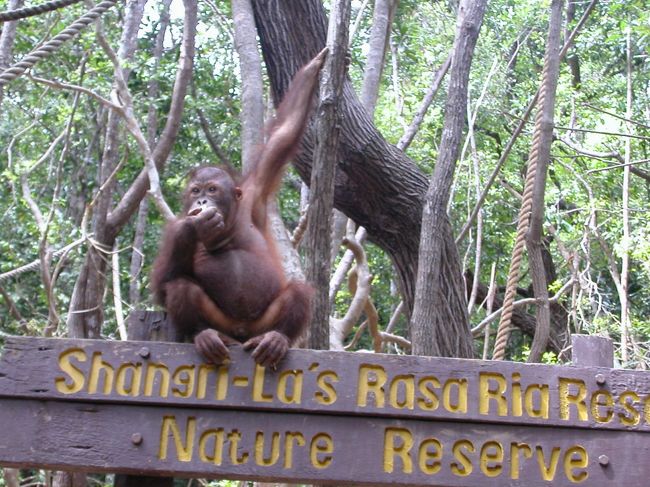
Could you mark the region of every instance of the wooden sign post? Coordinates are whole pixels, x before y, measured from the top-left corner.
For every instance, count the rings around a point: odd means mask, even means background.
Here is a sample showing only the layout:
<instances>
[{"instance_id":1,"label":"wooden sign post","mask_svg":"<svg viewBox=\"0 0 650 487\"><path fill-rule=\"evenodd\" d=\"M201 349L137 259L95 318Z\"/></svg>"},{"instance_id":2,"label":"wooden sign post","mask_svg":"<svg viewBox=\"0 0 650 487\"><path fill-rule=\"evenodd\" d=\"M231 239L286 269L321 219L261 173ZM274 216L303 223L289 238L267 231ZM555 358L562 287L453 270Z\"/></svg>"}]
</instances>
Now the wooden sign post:
<instances>
[{"instance_id":1,"label":"wooden sign post","mask_svg":"<svg viewBox=\"0 0 650 487\"><path fill-rule=\"evenodd\" d=\"M18 467L40 467L135 474L364 485L515 486L576 486L645 485L650 472L646 466L650 449L650 373L600 367L556 366L407 356L292 350L276 370L259 368L242 349L232 349L231 362L217 367L203 362L190 344L21 338L7 338L0 365L0 465Z\"/></svg>"}]
</instances>

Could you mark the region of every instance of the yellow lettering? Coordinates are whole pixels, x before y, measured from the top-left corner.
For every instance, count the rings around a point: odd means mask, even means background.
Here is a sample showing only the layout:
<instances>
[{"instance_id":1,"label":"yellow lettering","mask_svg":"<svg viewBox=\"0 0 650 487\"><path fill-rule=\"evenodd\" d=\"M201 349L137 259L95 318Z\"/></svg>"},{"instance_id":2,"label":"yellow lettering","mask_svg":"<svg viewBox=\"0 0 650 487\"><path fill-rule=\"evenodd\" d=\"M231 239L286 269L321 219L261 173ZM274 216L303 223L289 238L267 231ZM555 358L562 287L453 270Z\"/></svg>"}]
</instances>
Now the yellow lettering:
<instances>
[{"instance_id":1,"label":"yellow lettering","mask_svg":"<svg viewBox=\"0 0 650 487\"><path fill-rule=\"evenodd\" d=\"M70 358L73 358L80 362L86 362L87 356L85 352L80 347L63 351L59 358L59 369L67 375L67 377L56 377L55 382L56 390L63 394L72 394L81 391L85 384L85 377L82 371L70 363ZM68 383L68 378L72 382Z\"/></svg>"},{"instance_id":2,"label":"yellow lettering","mask_svg":"<svg viewBox=\"0 0 650 487\"><path fill-rule=\"evenodd\" d=\"M103 386L102 393L107 395L111 393L113 388L114 376L115 375L113 367L108 363L102 360L102 356L101 352L95 352L93 355L89 379L89 385L88 390L89 394L97 394L100 377L103 372Z\"/></svg>"},{"instance_id":3,"label":"yellow lettering","mask_svg":"<svg viewBox=\"0 0 650 487\"><path fill-rule=\"evenodd\" d=\"M236 429L228 433L227 437L230 444L229 452L231 463L234 465L241 465L245 464L248 460L249 455L247 451L243 451L240 456L238 451L239 447L239 442L242 436L240 432Z\"/></svg>"},{"instance_id":4,"label":"yellow lettering","mask_svg":"<svg viewBox=\"0 0 650 487\"><path fill-rule=\"evenodd\" d=\"M614 413L613 409L614 399L608 391L604 390L599 390L592 394L590 403L592 416L598 423L606 423L612 420ZM601 415L601 407L606 407L605 416ZM605 401L601 400L602 397Z\"/></svg>"},{"instance_id":5,"label":"yellow lettering","mask_svg":"<svg viewBox=\"0 0 650 487\"><path fill-rule=\"evenodd\" d=\"M522 452L525 458L532 458L532 451L529 445L525 443L511 443L510 448L510 478L514 480L519 479L520 467L520 458L519 453Z\"/></svg>"},{"instance_id":6,"label":"yellow lettering","mask_svg":"<svg viewBox=\"0 0 650 487\"><path fill-rule=\"evenodd\" d=\"M507 386L505 377L502 374L486 372L479 373L479 413L483 415L490 415L490 400L496 401L497 413L500 416L507 416L508 412L508 408L505 393Z\"/></svg>"},{"instance_id":7,"label":"yellow lettering","mask_svg":"<svg viewBox=\"0 0 650 487\"><path fill-rule=\"evenodd\" d=\"M467 398L468 392L468 384L466 379L448 379L443 386L443 406L447 411L457 413L467 413L467 406L468 402ZM455 405L452 401L452 393L455 389L456 392Z\"/></svg>"},{"instance_id":8,"label":"yellow lettering","mask_svg":"<svg viewBox=\"0 0 650 487\"><path fill-rule=\"evenodd\" d=\"M549 394L549 389L548 385L534 384L530 384L526 389L524 397L524 404L527 415L534 418L538 418L549 419L549 407L550 403ZM538 401L539 407L535 408L535 402L534 393L538 393Z\"/></svg>"},{"instance_id":9,"label":"yellow lettering","mask_svg":"<svg viewBox=\"0 0 650 487\"><path fill-rule=\"evenodd\" d=\"M176 451L176 457L178 461L189 462L192 460L193 452L193 447L196 431L196 418L192 417L188 417L186 427L185 443L182 442L181 435L175 416L163 416L159 446L158 458L161 460L167 459L167 453L170 433L173 438L174 444Z\"/></svg>"},{"instance_id":10,"label":"yellow lettering","mask_svg":"<svg viewBox=\"0 0 650 487\"><path fill-rule=\"evenodd\" d=\"M201 364L198 369L197 388L196 395L197 399L205 399L207 395L207 385L209 373L215 371L216 367L210 364Z\"/></svg>"},{"instance_id":11,"label":"yellow lettering","mask_svg":"<svg viewBox=\"0 0 650 487\"><path fill-rule=\"evenodd\" d=\"M383 387L386 382L387 378L386 372L381 366L375 365L364 364L360 366L359 375L357 405L361 407L367 406L368 400L368 395L372 393L375 399L375 407L383 408L385 404L385 395Z\"/></svg>"},{"instance_id":12,"label":"yellow lettering","mask_svg":"<svg viewBox=\"0 0 650 487\"><path fill-rule=\"evenodd\" d=\"M213 429L207 430L201 434L199 441L199 456L201 461L206 462L211 462L218 466L222 465L224 440L224 430L220 428L218 429ZM211 438L214 442L214 446L212 450L212 456L207 455L206 446Z\"/></svg>"},{"instance_id":13,"label":"yellow lettering","mask_svg":"<svg viewBox=\"0 0 650 487\"><path fill-rule=\"evenodd\" d=\"M289 370L283 372L280 374L277 387L278 391L278 398L282 403L287 404L293 403L296 404L300 404L301 402L303 382L303 370ZM287 386L291 383L292 387Z\"/></svg>"},{"instance_id":14,"label":"yellow lettering","mask_svg":"<svg viewBox=\"0 0 650 487\"><path fill-rule=\"evenodd\" d=\"M394 378L390 385L389 392L389 404L394 408L414 410L415 394L415 380L412 374L406 375L399 375ZM403 389L403 399L400 401L400 393Z\"/></svg>"},{"instance_id":15,"label":"yellow lettering","mask_svg":"<svg viewBox=\"0 0 650 487\"><path fill-rule=\"evenodd\" d=\"M434 438L429 438L421 442L419 449L418 458L419 468L423 473L431 475L438 473L442 467L440 461L442 458L443 448L441 442Z\"/></svg>"},{"instance_id":16,"label":"yellow lettering","mask_svg":"<svg viewBox=\"0 0 650 487\"><path fill-rule=\"evenodd\" d=\"M223 400L226 398L228 389L228 379L229 365L222 365L218 367L217 376L218 374L217 383L215 389L215 400Z\"/></svg>"},{"instance_id":17,"label":"yellow lettering","mask_svg":"<svg viewBox=\"0 0 650 487\"><path fill-rule=\"evenodd\" d=\"M154 386L157 382L159 386L158 393L158 397L166 398L168 395L170 384L170 374L168 369L164 364L150 363L148 365L145 379L144 396L152 396L153 393Z\"/></svg>"},{"instance_id":18,"label":"yellow lettering","mask_svg":"<svg viewBox=\"0 0 650 487\"><path fill-rule=\"evenodd\" d=\"M418 389L423 397L417 399L418 407L423 410L432 411L436 410L439 406L439 400L433 388L440 388L441 384L436 377L430 376L422 378L418 382Z\"/></svg>"},{"instance_id":19,"label":"yellow lettering","mask_svg":"<svg viewBox=\"0 0 650 487\"><path fill-rule=\"evenodd\" d=\"M411 432L405 428L386 428L384 438L384 456L383 460L384 472L391 473L395 470L395 457L401 458L402 464L402 473L413 473L413 465L410 455L410 451L414 443Z\"/></svg>"},{"instance_id":20,"label":"yellow lettering","mask_svg":"<svg viewBox=\"0 0 650 487\"><path fill-rule=\"evenodd\" d=\"M543 480L553 481L555 476L559 459L560 453L560 448L555 446L552 450L550 459L547 466L544 456L544 452L541 446L537 445L536 450L537 458L540 471Z\"/></svg>"},{"instance_id":21,"label":"yellow lettering","mask_svg":"<svg viewBox=\"0 0 650 487\"><path fill-rule=\"evenodd\" d=\"M640 420L640 414L634 405L640 401L640 398L638 394L633 391L625 391L619 396L618 401L619 405L622 407L623 411L619 412L618 416L622 424L628 426L634 426L639 424ZM628 398L632 400L628 403Z\"/></svg>"},{"instance_id":22,"label":"yellow lettering","mask_svg":"<svg viewBox=\"0 0 650 487\"><path fill-rule=\"evenodd\" d=\"M286 469L291 469L293 466L293 448L294 442L299 446L305 446L305 441L304 436L299 432L286 432L285 437L285 458L283 467Z\"/></svg>"},{"instance_id":23,"label":"yellow lettering","mask_svg":"<svg viewBox=\"0 0 650 487\"><path fill-rule=\"evenodd\" d=\"M257 465L264 466L272 466L278 461L280 454L280 433L276 432L272 433L270 457L264 459L264 440L265 434L262 432L257 432L255 442L255 461Z\"/></svg>"},{"instance_id":24,"label":"yellow lettering","mask_svg":"<svg viewBox=\"0 0 650 487\"><path fill-rule=\"evenodd\" d=\"M474 446L469 440L462 439L455 442L452 448L453 456L460 463L453 462L451 465L451 469L452 473L458 476L467 476L471 474L473 469L472 463L463 450L472 453L476 450Z\"/></svg>"},{"instance_id":25,"label":"yellow lettering","mask_svg":"<svg viewBox=\"0 0 650 487\"><path fill-rule=\"evenodd\" d=\"M195 384L195 366L183 365L176 369L172 377L173 382L178 385L172 388L172 395L176 397L187 398L191 397L193 395Z\"/></svg>"},{"instance_id":26,"label":"yellow lettering","mask_svg":"<svg viewBox=\"0 0 650 487\"><path fill-rule=\"evenodd\" d=\"M523 414L523 410L522 391L520 381L520 377L521 377L519 373L512 373L512 415L516 417L521 417Z\"/></svg>"},{"instance_id":27,"label":"yellow lettering","mask_svg":"<svg viewBox=\"0 0 650 487\"><path fill-rule=\"evenodd\" d=\"M587 421L588 419L587 407L585 402L585 398L587 393L587 388L583 380L578 379L559 378L559 388L558 392L559 396L559 410L560 418L568 421L571 417L570 405L574 405L576 409L577 419L581 421ZM571 384L572 385L577 387L577 392L573 393L570 389Z\"/></svg>"},{"instance_id":28,"label":"yellow lettering","mask_svg":"<svg viewBox=\"0 0 650 487\"><path fill-rule=\"evenodd\" d=\"M321 390L315 393L315 397L317 402L322 405L332 405L337 399L337 393L332 383L338 383L339 379L336 373L332 371L324 371L319 374L317 378L317 384L320 389Z\"/></svg>"},{"instance_id":29,"label":"yellow lettering","mask_svg":"<svg viewBox=\"0 0 650 487\"><path fill-rule=\"evenodd\" d=\"M140 391L142 375L142 364L127 363L119 367L116 376L116 383L115 387L116 391L119 395L137 397ZM129 377L129 384L127 388L127 377Z\"/></svg>"},{"instance_id":30,"label":"yellow lettering","mask_svg":"<svg viewBox=\"0 0 650 487\"><path fill-rule=\"evenodd\" d=\"M565 452L564 459L564 469L566 477L573 483L578 483L582 482L588 478L588 472L585 470L588 466L588 452L581 446L577 445L570 448ZM584 469L577 472L573 471L576 469Z\"/></svg>"},{"instance_id":31,"label":"yellow lettering","mask_svg":"<svg viewBox=\"0 0 650 487\"><path fill-rule=\"evenodd\" d=\"M312 466L318 469L325 469L332 463L332 454L334 450L334 444L331 436L325 433L320 433L313 436L310 446L310 457ZM319 455L324 455L323 457L319 458Z\"/></svg>"},{"instance_id":32,"label":"yellow lettering","mask_svg":"<svg viewBox=\"0 0 650 487\"><path fill-rule=\"evenodd\" d=\"M264 394L265 368L256 363L253 384L252 397L254 402L272 402L273 398L272 394Z\"/></svg>"},{"instance_id":33,"label":"yellow lettering","mask_svg":"<svg viewBox=\"0 0 650 487\"><path fill-rule=\"evenodd\" d=\"M480 467L482 472L489 477L495 477L501 474L503 468L502 464L504 457L504 452L503 447L498 441L488 441L483 444L480 453ZM495 462L495 464L491 464L491 462Z\"/></svg>"}]
</instances>

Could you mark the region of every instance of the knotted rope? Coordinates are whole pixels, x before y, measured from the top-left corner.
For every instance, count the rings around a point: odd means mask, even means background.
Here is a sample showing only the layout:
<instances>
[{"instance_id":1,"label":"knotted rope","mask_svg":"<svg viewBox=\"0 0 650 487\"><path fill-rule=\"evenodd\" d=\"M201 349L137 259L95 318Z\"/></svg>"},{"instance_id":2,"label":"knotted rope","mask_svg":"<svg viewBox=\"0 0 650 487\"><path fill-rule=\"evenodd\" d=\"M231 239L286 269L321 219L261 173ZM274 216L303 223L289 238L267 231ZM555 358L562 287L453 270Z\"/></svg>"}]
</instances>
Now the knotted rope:
<instances>
[{"instance_id":1,"label":"knotted rope","mask_svg":"<svg viewBox=\"0 0 650 487\"><path fill-rule=\"evenodd\" d=\"M546 53L538 102L538 110L536 116L532 144L528 159L526 176L521 208L519 212L516 239L513 249L500 320L494 347L493 360L504 360L506 348L510 334L516 289L519 278L519 273L524 252L526 235L529 229L533 199L533 191L537 167L539 160L539 151L542 131L543 113L542 109L546 102L549 73L548 53Z\"/></svg>"},{"instance_id":2,"label":"knotted rope","mask_svg":"<svg viewBox=\"0 0 650 487\"><path fill-rule=\"evenodd\" d=\"M22 60L3 71L0 75L0 88L17 78L27 70L34 66L37 62L45 58L55 51L65 42L76 36L82 30L99 17L115 4L118 0L104 0L46 43L25 56Z\"/></svg>"},{"instance_id":3,"label":"knotted rope","mask_svg":"<svg viewBox=\"0 0 650 487\"><path fill-rule=\"evenodd\" d=\"M0 23L17 20L46 13L54 10L72 5L81 1L82 0L52 0L36 6L26 7L18 9L0 12Z\"/></svg>"}]
</instances>

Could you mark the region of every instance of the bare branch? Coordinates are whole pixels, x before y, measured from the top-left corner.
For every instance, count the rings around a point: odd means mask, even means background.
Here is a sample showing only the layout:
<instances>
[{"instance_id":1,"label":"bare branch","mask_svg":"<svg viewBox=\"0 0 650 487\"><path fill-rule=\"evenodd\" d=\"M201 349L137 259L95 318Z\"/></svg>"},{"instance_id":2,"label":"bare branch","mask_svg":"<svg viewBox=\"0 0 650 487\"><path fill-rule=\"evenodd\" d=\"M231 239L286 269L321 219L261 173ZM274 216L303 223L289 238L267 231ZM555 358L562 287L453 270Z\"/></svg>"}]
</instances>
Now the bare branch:
<instances>
[{"instance_id":1,"label":"bare branch","mask_svg":"<svg viewBox=\"0 0 650 487\"><path fill-rule=\"evenodd\" d=\"M183 112L185 97L192 75L193 60L194 56L197 18L197 7L196 0L184 0L185 9L183 38L171 103L166 124L153 151L152 156L158 170L162 169L170 153L179 130ZM148 171L144 169L129 188L113 211L109 215L107 222L115 232L125 224L137 209L142 198L146 195L149 184Z\"/></svg>"},{"instance_id":2,"label":"bare branch","mask_svg":"<svg viewBox=\"0 0 650 487\"><path fill-rule=\"evenodd\" d=\"M471 330L474 337L479 336L482 330L500 316L503 309L502 307L490 314ZM547 300L548 303L556 303L572 286L574 282L574 278L571 278L559 289L555 295ZM517 308L528 305L539 305L541 301L536 298L527 298L513 302L513 308Z\"/></svg>"},{"instance_id":3,"label":"bare branch","mask_svg":"<svg viewBox=\"0 0 650 487\"><path fill-rule=\"evenodd\" d=\"M333 350L343 350L343 342L363 312L370 295L371 282L371 278L368 267L366 256L362 246L356 240L345 237L342 243L348 247L355 257L356 261L354 291L354 295L352 300L344 317L340 319L330 318L330 348Z\"/></svg>"}]
</instances>

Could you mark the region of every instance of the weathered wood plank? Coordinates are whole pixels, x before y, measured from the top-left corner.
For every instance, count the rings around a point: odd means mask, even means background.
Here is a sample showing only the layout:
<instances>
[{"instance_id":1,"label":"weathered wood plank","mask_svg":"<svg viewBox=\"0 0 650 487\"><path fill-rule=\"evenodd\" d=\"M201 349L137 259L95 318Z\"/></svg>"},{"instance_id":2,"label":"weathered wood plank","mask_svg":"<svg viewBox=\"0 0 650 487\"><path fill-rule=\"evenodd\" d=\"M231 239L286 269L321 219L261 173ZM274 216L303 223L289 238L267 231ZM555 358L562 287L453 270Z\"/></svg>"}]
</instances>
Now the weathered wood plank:
<instances>
[{"instance_id":1,"label":"weathered wood plank","mask_svg":"<svg viewBox=\"0 0 650 487\"><path fill-rule=\"evenodd\" d=\"M7 338L0 366L0 397L20 397L46 400L57 399L136 404L153 404L246 410L289 411L317 414L336 414L500 423L509 424L570 426L576 428L650 431L650 372L591 367L564 367L534 364L372 354L292 350L276 371L256 367L249 355L238 347L231 350L231 364L217 368L204 363L190 344L23 338Z\"/></svg>"},{"instance_id":2,"label":"weathered wood plank","mask_svg":"<svg viewBox=\"0 0 650 487\"><path fill-rule=\"evenodd\" d=\"M165 341L172 342L181 341L179 334L168 318L167 313L163 312L137 310L130 313L127 320L128 326L127 340L150 341ZM137 475L119 474L115 474L113 487L173 487L174 481L173 477L154 477Z\"/></svg>"},{"instance_id":3,"label":"weathered wood plank","mask_svg":"<svg viewBox=\"0 0 650 487\"><path fill-rule=\"evenodd\" d=\"M590 335L574 334L571 336L572 350L572 361L575 366L590 366L613 367L614 363L614 354L613 343L611 339L605 337Z\"/></svg>"},{"instance_id":4,"label":"weathered wood plank","mask_svg":"<svg viewBox=\"0 0 650 487\"><path fill-rule=\"evenodd\" d=\"M282 413L264 413L183 408L5 399L0 402L0 464L7 466L76 469L96 471L220 478L247 479L338 484L352 482L356 485L419 485L459 487L514 487L642 485L647 485L647 459L650 454L650 436L637 432L583 430L578 437L572 429L413 420Z\"/></svg>"}]
</instances>

